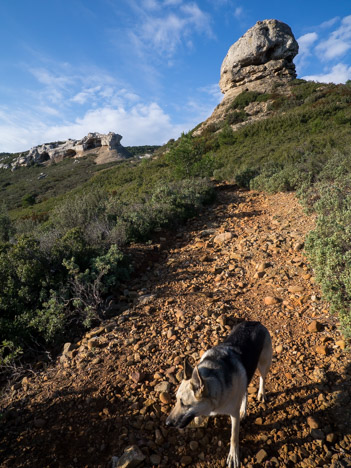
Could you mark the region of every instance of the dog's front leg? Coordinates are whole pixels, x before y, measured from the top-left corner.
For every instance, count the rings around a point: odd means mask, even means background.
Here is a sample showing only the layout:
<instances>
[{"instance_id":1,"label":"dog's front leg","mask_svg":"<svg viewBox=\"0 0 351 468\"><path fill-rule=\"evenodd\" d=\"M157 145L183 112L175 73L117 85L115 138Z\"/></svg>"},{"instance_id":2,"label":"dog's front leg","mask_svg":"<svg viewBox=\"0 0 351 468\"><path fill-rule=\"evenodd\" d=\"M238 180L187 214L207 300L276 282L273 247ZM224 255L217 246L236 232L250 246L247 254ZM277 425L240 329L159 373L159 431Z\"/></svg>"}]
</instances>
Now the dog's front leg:
<instances>
[{"instance_id":1,"label":"dog's front leg","mask_svg":"<svg viewBox=\"0 0 351 468\"><path fill-rule=\"evenodd\" d=\"M239 431L240 421L239 412L234 415L231 415L231 425L232 427L230 443L230 449L227 460L227 464L228 468L239 468L240 464L239 457Z\"/></svg>"},{"instance_id":2,"label":"dog's front leg","mask_svg":"<svg viewBox=\"0 0 351 468\"><path fill-rule=\"evenodd\" d=\"M242 399L240 410L240 419L242 419L246 416L247 404L247 391L246 391Z\"/></svg>"}]
</instances>

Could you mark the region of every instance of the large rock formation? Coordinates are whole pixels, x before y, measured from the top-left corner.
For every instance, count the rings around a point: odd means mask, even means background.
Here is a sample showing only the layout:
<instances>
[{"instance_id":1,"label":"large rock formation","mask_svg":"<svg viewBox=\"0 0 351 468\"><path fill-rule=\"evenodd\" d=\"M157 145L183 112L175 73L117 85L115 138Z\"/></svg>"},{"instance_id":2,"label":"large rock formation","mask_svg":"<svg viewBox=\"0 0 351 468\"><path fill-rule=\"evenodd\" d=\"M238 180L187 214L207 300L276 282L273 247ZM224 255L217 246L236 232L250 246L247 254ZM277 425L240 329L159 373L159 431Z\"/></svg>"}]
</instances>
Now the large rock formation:
<instances>
[{"instance_id":1,"label":"large rock formation","mask_svg":"<svg viewBox=\"0 0 351 468\"><path fill-rule=\"evenodd\" d=\"M246 89L264 92L268 92L278 83L284 84L296 78L296 72L293 60L298 52L298 44L294 37L290 27L286 24L276 20L272 19L258 22L251 28L236 42L231 46L222 64L220 81L219 83L221 91L226 95L228 92L232 98Z\"/></svg>"},{"instance_id":2,"label":"large rock formation","mask_svg":"<svg viewBox=\"0 0 351 468\"><path fill-rule=\"evenodd\" d=\"M253 91L261 93L279 93L284 94L287 90L287 84L297 77L293 60L298 52L298 44L289 26L277 20L271 19L269 20L259 21L251 28L236 42L230 48L222 64L219 86L224 96L222 101L216 108L213 113L193 134L198 135L211 126L219 126L226 120L233 101L238 95L245 91ZM269 113L268 109L270 104L268 96L266 102L252 102L245 109L246 119L236 124L231 124L233 128L237 128L249 122L267 117Z\"/></svg>"},{"instance_id":3,"label":"large rock formation","mask_svg":"<svg viewBox=\"0 0 351 468\"><path fill-rule=\"evenodd\" d=\"M23 154L13 161L11 165L13 169L19 166L29 166L33 164L42 164L51 160L59 161L67 157L81 157L89 153L93 153L97 154L96 163L104 163L117 160L123 160L132 156L120 143L122 136L110 131L108 134L90 133L80 140L76 140L70 139L64 142L55 142L32 147L27 154Z\"/></svg>"}]
</instances>

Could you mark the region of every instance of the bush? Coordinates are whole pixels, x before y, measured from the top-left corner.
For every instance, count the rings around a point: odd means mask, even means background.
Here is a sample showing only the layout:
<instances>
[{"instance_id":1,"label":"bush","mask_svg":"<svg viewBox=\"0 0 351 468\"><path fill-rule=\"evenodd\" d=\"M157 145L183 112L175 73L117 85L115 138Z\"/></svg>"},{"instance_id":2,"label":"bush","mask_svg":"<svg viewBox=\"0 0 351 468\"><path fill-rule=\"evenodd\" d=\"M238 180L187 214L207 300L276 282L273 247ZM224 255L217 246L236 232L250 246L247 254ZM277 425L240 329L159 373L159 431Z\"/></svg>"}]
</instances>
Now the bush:
<instances>
[{"instance_id":1,"label":"bush","mask_svg":"<svg viewBox=\"0 0 351 468\"><path fill-rule=\"evenodd\" d=\"M248 168L238 172L235 176L235 181L238 185L239 187L246 188L250 188L250 183L254 178L258 176L259 172L258 170Z\"/></svg>"},{"instance_id":2,"label":"bush","mask_svg":"<svg viewBox=\"0 0 351 468\"><path fill-rule=\"evenodd\" d=\"M256 102L261 93L254 91L244 91L236 97L232 103L230 107L234 109L243 109L252 102Z\"/></svg>"},{"instance_id":3,"label":"bush","mask_svg":"<svg viewBox=\"0 0 351 468\"><path fill-rule=\"evenodd\" d=\"M155 229L163 226L176 224L195 214L213 195L212 185L205 179L191 179L157 184L150 194L143 194L138 201L122 202L117 196L100 189L93 190L83 196L73 195L53 210L48 221L41 225L31 225L33 235L14 238L12 243L2 241L0 249L0 366L5 365L30 349L43 349L56 344L72 332L76 333L84 327L89 327L105 317L105 299L118 284L127 278L130 267L119 246L134 240L146 240ZM3 241L8 239L11 227L5 212L3 227Z\"/></svg>"},{"instance_id":4,"label":"bush","mask_svg":"<svg viewBox=\"0 0 351 468\"><path fill-rule=\"evenodd\" d=\"M218 142L220 146L230 146L234 144L236 140L235 132L233 130L227 122L220 133L218 135Z\"/></svg>"},{"instance_id":5,"label":"bush","mask_svg":"<svg viewBox=\"0 0 351 468\"><path fill-rule=\"evenodd\" d=\"M326 188L314 206L318 215L316 228L307 236L306 249L312 265L316 272L316 280L321 286L324 296L330 303L331 311L339 315L345 334L351 338L351 212L351 186L338 187L334 185Z\"/></svg>"},{"instance_id":6,"label":"bush","mask_svg":"<svg viewBox=\"0 0 351 468\"><path fill-rule=\"evenodd\" d=\"M31 206L35 204L36 202L36 195L32 194L27 194L22 197L22 206L25 207Z\"/></svg>"},{"instance_id":7,"label":"bush","mask_svg":"<svg viewBox=\"0 0 351 468\"><path fill-rule=\"evenodd\" d=\"M6 208L4 204L0 206L0 242L5 242L9 241L11 236L14 234L14 228Z\"/></svg>"},{"instance_id":8,"label":"bush","mask_svg":"<svg viewBox=\"0 0 351 468\"><path fill-rule=\"evenodd\" d=\"M206 148L206 140L203 138L193 137L190 132L187 134L183 134L176 145L167 153L166 158L168 162L171 166L174 172L174 174L177 178L204 177L212 175L214 164L213 156L206 154L209 148Z\"/></svg>"},{"instance_id":9,"label":"bush","mask_svg":"<svg viewBox=\"0 0 351 468\"><path fill-rule=\"evenodd\" d=\"M304 175L300 168L290 165L285 167L277 166L269 166L263 169L261 173L256 177L251 179L250 184L250 188L257 190L263 190L272 193L296 190L304 181Z\"/></svg>"},{"instance_id":10,"label":"bush","mask_svg":"<svg viewBox=\"0 0 351 468\"><path fill-rule=\"evenodd\" d=\"M230 125L233 125L244 121L247 119L247 115L245 111L243 110L239 110L241 111L232 111L226 115L226 123Z\"/></svg>"}]
</instances>

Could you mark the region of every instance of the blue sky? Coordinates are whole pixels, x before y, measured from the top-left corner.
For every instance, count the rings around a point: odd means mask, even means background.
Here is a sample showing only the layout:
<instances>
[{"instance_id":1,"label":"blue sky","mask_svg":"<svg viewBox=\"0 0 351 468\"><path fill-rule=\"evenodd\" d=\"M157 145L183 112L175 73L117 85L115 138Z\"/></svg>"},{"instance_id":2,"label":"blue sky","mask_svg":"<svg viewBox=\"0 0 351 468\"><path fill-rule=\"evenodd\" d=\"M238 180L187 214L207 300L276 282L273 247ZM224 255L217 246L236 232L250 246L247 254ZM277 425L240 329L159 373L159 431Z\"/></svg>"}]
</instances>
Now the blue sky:
<instances>
[{"instance_id":1,"label":"blue sky","mask_svg":"<svg viewBox=\"0 0 351 468\"><path fill-rule=\"evenodd\" d=\"M192 128L209 116L222 97L218 87L220 66L230 46L259 20L274 18L289 24L300 45L300 52L296 59L298 77L327 82L341 83L351 78L351 0L309 0L289 2L278 0L193 0L1 0L0 5L0 151L24 151L35 145L51 141L82 137L90 131L106 132L114 131L123 135L123 145L161 144Z\"/></svg>"}]
</instances>

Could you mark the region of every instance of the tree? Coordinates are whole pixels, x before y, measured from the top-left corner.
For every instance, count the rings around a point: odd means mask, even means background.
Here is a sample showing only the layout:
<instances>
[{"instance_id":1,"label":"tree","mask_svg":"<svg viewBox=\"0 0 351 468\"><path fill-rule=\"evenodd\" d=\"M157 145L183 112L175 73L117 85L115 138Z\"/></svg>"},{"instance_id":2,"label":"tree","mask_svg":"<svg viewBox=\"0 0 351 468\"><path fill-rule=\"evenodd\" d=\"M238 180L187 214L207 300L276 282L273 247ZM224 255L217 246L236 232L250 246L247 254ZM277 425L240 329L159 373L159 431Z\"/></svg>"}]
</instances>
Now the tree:
<instances>
[{"instance_id":1,"label":"tree","mask_svg":"<svg viewBox=\"0 0 351 468\"><path fill-rule=\"evenodd\" d=\"M176 145L171 149L167 155L168 162L173 166L177 176L180 178L188 178L192 176L198 175L199 164L202 159L204 151L204 145L200 140L195 138L189 133L183 133Z\"/></svg>"}]
</instances>

